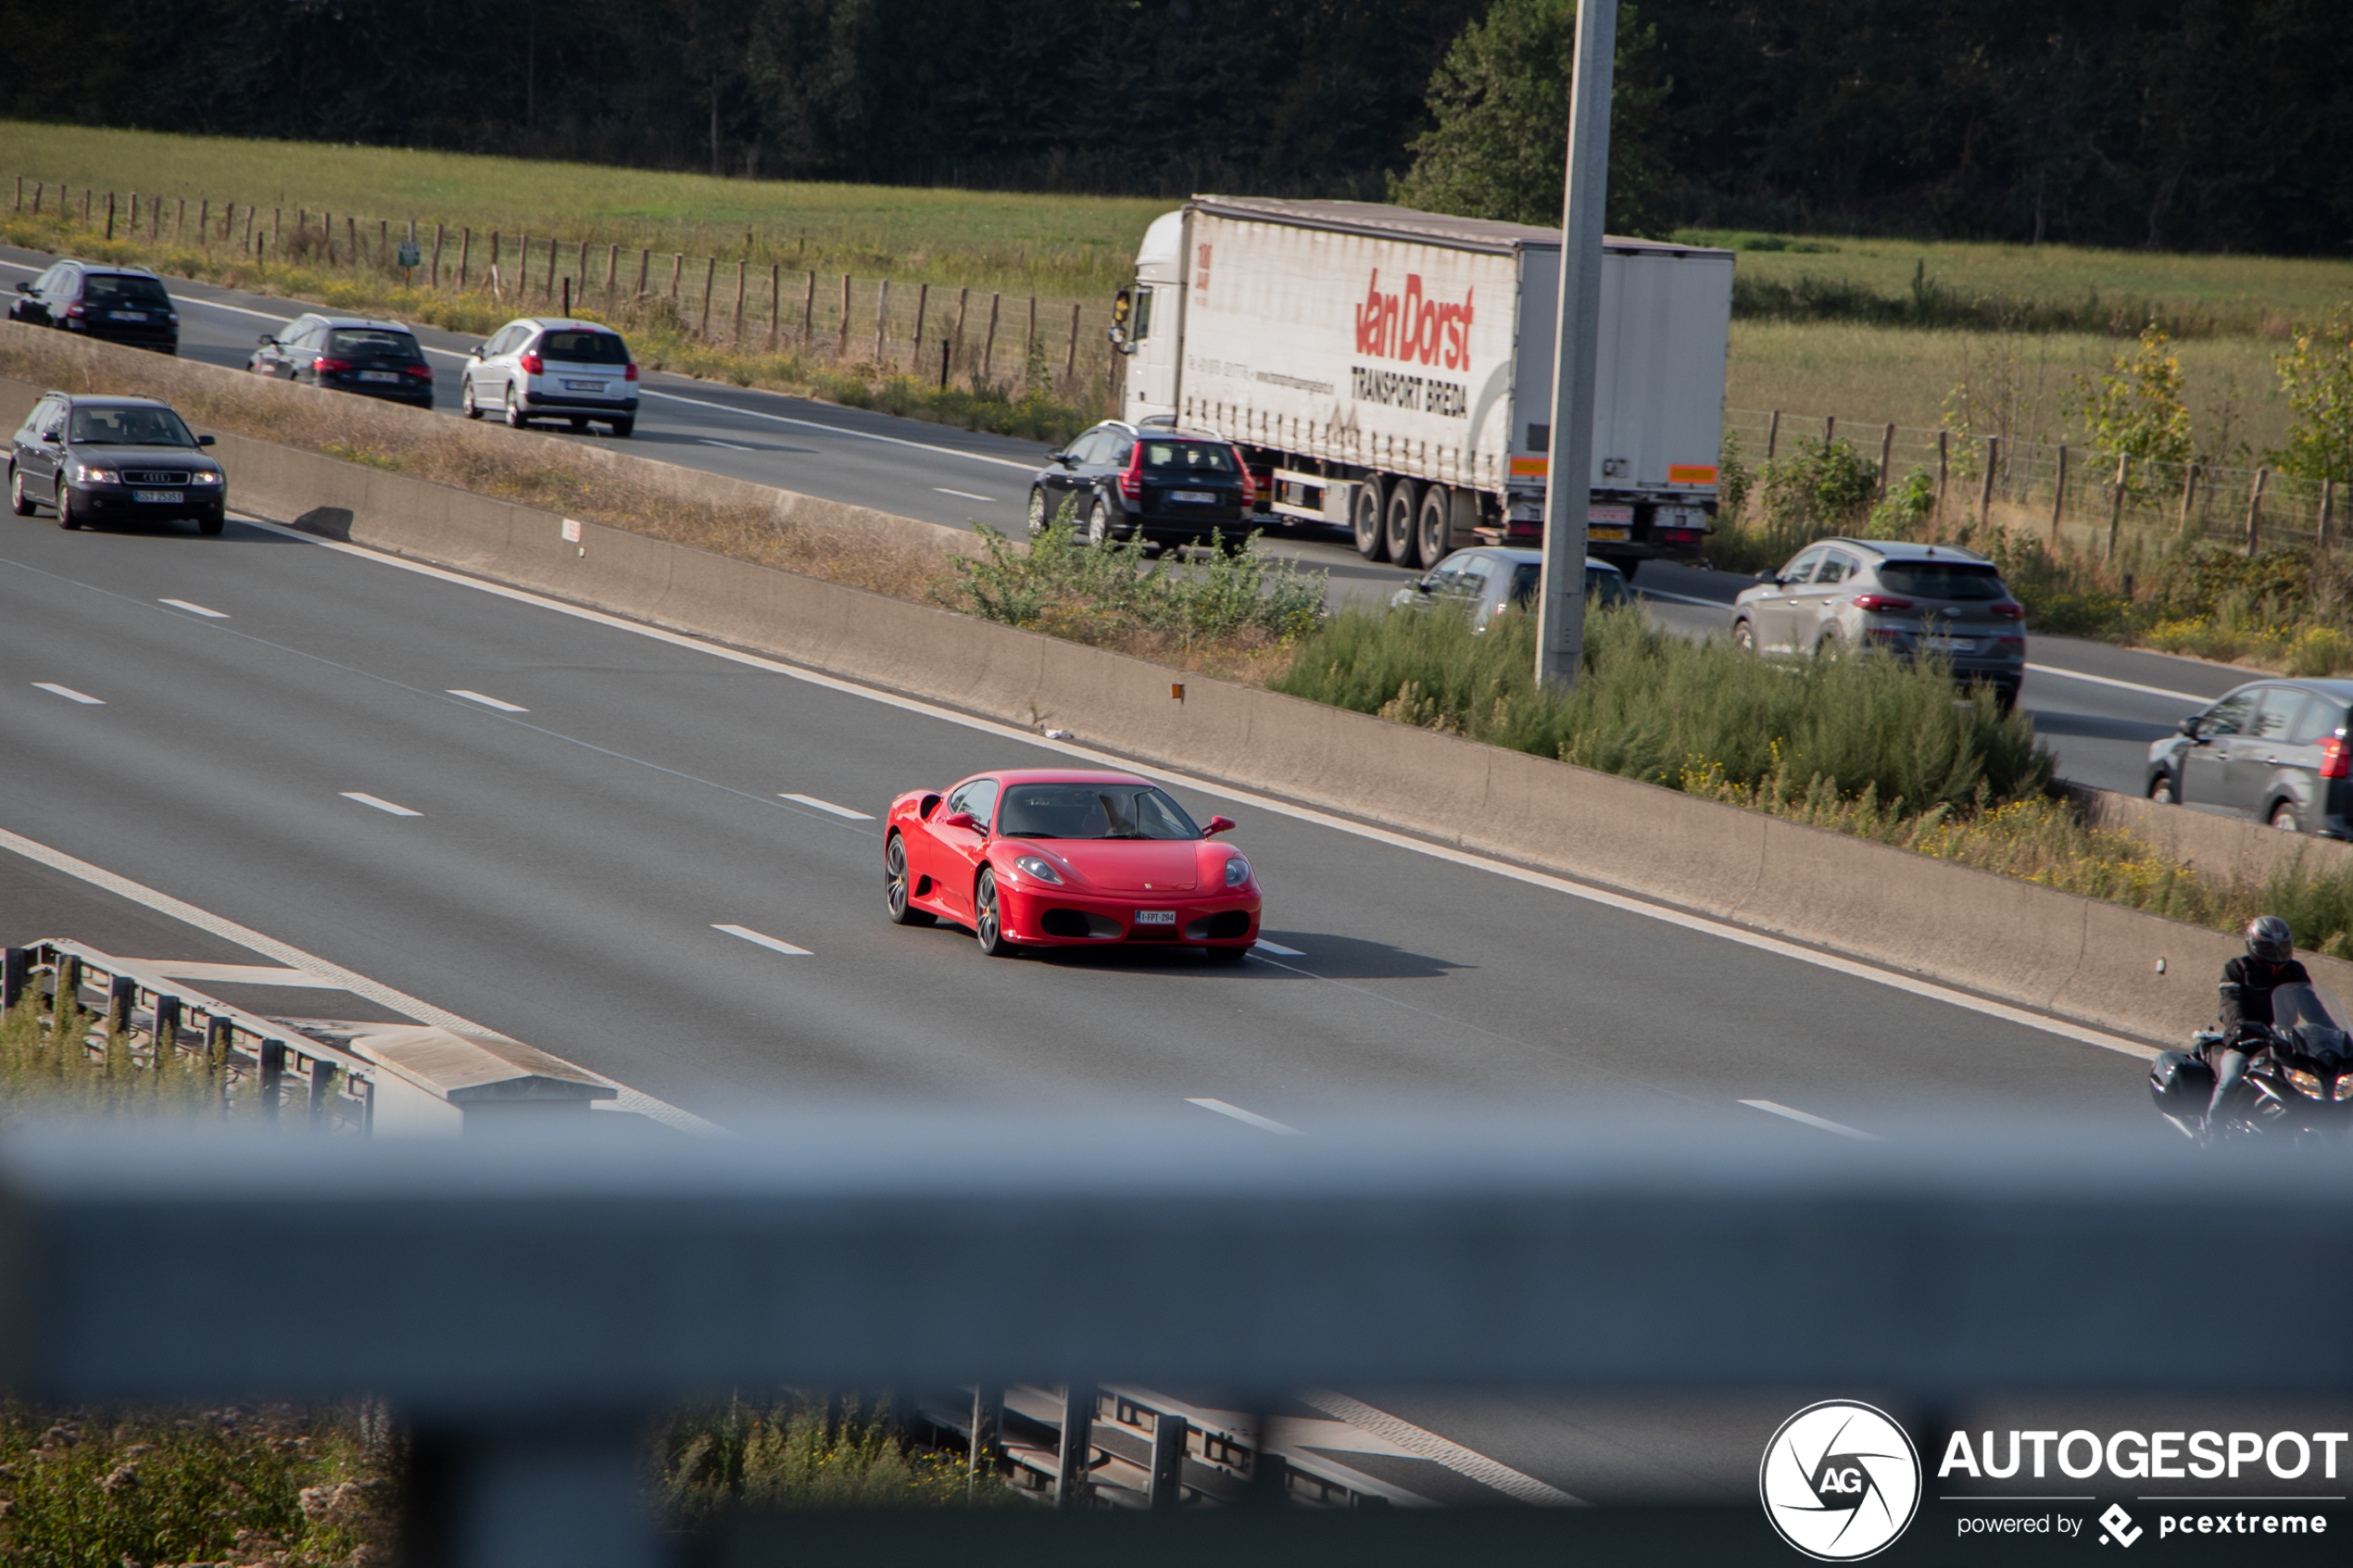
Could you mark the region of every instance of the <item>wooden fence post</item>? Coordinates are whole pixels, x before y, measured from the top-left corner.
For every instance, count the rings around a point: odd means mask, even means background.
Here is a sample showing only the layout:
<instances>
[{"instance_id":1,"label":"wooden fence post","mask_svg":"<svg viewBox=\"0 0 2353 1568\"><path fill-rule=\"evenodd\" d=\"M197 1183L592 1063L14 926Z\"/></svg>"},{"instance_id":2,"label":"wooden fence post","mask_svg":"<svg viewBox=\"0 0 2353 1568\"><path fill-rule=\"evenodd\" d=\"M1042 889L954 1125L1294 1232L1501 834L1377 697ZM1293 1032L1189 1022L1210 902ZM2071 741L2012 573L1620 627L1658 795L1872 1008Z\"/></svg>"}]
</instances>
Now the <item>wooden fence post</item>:
<instances>
[{"instance_id":1,"label":"wooden fence post","mask_svg":"<svg viewBox=\"0 0 2353 1568\"><path fill-rule=\"evenodd\" d=\"M1893 444L1896 427L1892 421L1884 427L1880 455L1878 486L1879 492L1883 497L1888 491L1892 464Z\"/></svg>"},{"instance_id":2,"label":"wooden fence post","mask_svg":"<svg viewBox=\"0 0 2353 1568\"><path fill-rule=\"evenodd\" d=\"M110 243L115 237L117 197L110 190L106 207L106 237Z\"/></svg>"},{"instance_id":3,"label":"wooden fence post","mask_svg":"<svg viewBox=\"0 0 2353 1568\"><path fill-rule=\"evenodd\" d=\"M1933 514L1940 523L1944 516L1949 470L1949 431L1940 428L1937 433L1937 471Z\"/></svg>"},{"instance_id":4,"label":"wooden fence post","mask_svg":"<svg viewBox=\"0 0 2353 1568\"><path fill-rule=\"evenodd\" d=\"M928 283L919 285L918 303L911 342L910 374L915 373L921 370L921 354L927 311Z\"/></svg>"},{"instance_id":5,"label":"wooden fence post","mask_svg":"<svg viewBox=\"0 0 2353 1568\"><path fill-rule=\"evenodd\" d=\"M485 284L496 293L503 288L503 277L500 271L501 247L501 237L498 232L493 231L490 234L489 257L485 270Z\"/></svg>"},{"instance_id":6,"label":"wooden fence post","mask_svg":"<svg viewBox=\"0 0 2353 1568\"><path fill-rule=\"evenodd\" d=\"M585 239L580 242L577 267L577 284L575 295L584 308L590 287L591 270L590 243Z\"/></svg>"},{"instance_id":7,"label":"wooden fence post","mask_svg":"<svg viewBox=\"0 0 2353 1568\"><path fill-rule=\"evenodd\" d=\"M711 307L711 296L714 290L716 257L707 258L706 277L700 317L699 335L708 340Z\"/></svg>"},{"instance_id":8,"label":"wooden fence post","mask_svg":"<svg viewBox=\"0 0 2353 1568\"><path fill-rule=\"evenodd\" d=\"M641 246L640 258L640 269L633 299L641 300L648 295L649 278L650 248Z\"/></svg>"},{"instance_id":9,"label":"wooden fence post","mask_svg":"<svg viewBox=\"0 0 2353 1568\"><path fill-rule=\"evenodd\" d=\"M804 303L804 318L800 336L801 352L805 355L813 351L813 306L818 274L812 270L808 272Z\"/></svg>"},{"instance_id":10,"label":"wooden fence post","mask_svg":"<svg viewBox=\"0 0 2353 1568\"><path fill-rule=\"evenodd\" d=\"M990 379L993 358L993 346L999 325L1001 293L992 292L989 316L980 374L981 381L985 383Z\"/></svg>"},{"instance_id":11,"label":"wooden fence post","mask_svg":"<svg viewBox=\"0 0 2353 1568\"><path fill-rule=\"evenodd\" d=\"M1031 360L1038 356L1038 317L1037 297L1033 295L1028 299L1026 332L1024 349L1024 374L1026 378Z\"/></svg>"},{"instance_id":12,"label":"wooden fence post","mask_svg":"<svg viewBox=\"0 0 2353 1568\"><path fill-rule=\"evenodd\" d=\"M961 365L963 361L963 349L966 317L970 292L968 287L960 287L957 310L950 358L951 365Z\"/></svg>"},{"instance_id":13,"label":"wooden fence post","mask_svg":"<svg viewBox=\"0 0 2353 1568\"><path fill-rule=\"evenodd\" d=\"M887 278L880 281L878 288L874 361L878 368L885 364L886 335L888 282Z\"/></svg>"},{"instance_id":14,"label":"wooden fence post","mask_svg":"<svg viewBox=\"0 0 2353 1568\"><path fill-rule=\"evenodd\" d=\"M324 252L326 264L331 267L334 264L334 252L333 243L333 223L331 212L322 212L321 232L321 240Z\"/></svg>"},{"instance_id":15,"label":"wooden fence post","mask_svg":"<svg viewBox=\"0 0 2353 1568\"><path fill-rule=\"evenodd\" d=\"M748 258L739 258L734 308L733 331L732 334L734 346L738 349L742 347L745 303L748 277Z\"/></svg>"},{"instance_id":16,"label":"wooden fence post","mask_svg":"<svg viewBox=\"0 0 2353 1568\"><path fill-rule=\"evenodd\" d=\"M434 226L434 243L429 264L429 285L437 291L441 287L442 266L442 257L446 240L446 224L437 220Z\"/></svg>"},{"instance_id":17,"label":"wooden fence post","mask_svg":"<svg viewBox=\"0 0 2353 1568\"><path fill-rule=\"evenodd\" d=\"M24 210L23 195L24 181L20 174L15 177L14 211L20 213Z\"/></svg>"},{"instance_id":18,"label":"wooden fence post","mask_svg":"<svg viewBox=\"0 0 2353 1568\"><path fill-rule=\"evenodd\" d=\"M2177 529L2178 537L2184 541L2189 540L2195 502L2202 466L2195 460L2186 466Z\"/></svg>"},{"instance_id":19,"label":"wooden fence post","mask_svg":"<svg viewBox=\"0 0 2353 1568\"><path fill-rule=\"evenodd\" d=\"M1774 459L1777 450L1778 434L1781 417L1780 411L1777 408L1770 412L1768 433L1766 460L1770 461Z\"/></svg>"},{"instance_id":20,"label":"wooden fence post","mask_svg":"<svg viewBox=\"0 0 2353 1568\"><path fill-rule=\"evenodd\" d=\"M199 230L199 242L208 249L210 238L208 228L209 205L208 197L200 199Z\"/></svg>"},{"instance_id":21,"label":"wooden fence post","mask_svg":"<svg viewBox=\"0 0 2353 1568\"><path fill-rule=\"evenodd\" d=\"M2112 492L2109 523L2104 559L2113 560L2119 549L2121 521L2128 488L2129 455L2120 455Z\"/></svg>"},{"instance_id":22,"label":"wooden fence post","mask_svg":"<svg viewBox=\"0 0 2353 1568\"><path fill-rule=\"evenodd\" d=\"M2060 544L2068 467L2069 446L2062 442L2057 449L2056 470L2050 523L2050 543L2055 548Z\"/></svg>"},{"instance_id":23,"label":"wooden fence post","mask_svg":"<svg viewBox=\"0 0 2353 1568\"><path fill-rule=\"evenodd\" d=\"M781 263L772 263L771 319L767 347L772 355L778 351L781 327Z\"/></svg>"},{"instance_id":24,"label":"wooden fence post","mask_svg":"<svg viewBox=\"0 0 2353 1568\"><path fill-rule=\"evenodd\" d=\"M850 318L852 285L852 276L846 272L841 275L841 293L835 356L837 362L846 357Z\"/></svg>"},{"instance_id":25,"label":"wooden fence post","mask_svg":"<svg viewBox=\"0 0 2353 1568\"><path fill-rule=\"evenodd\" d=\"M560 245L558 241L552 237L548 240L549 255L542 294L544 298L554 298L557 293L557 281Z\"/></svg>"},{"instance_id":26,"label":"wooden fence post","mask_svg":"<svg viewBox=\"0 0 2353 1568\"><path fill-rule=\"evenodd\" d=\"M618 263L620 248L617 243L609 243L609 249L607 277L605 281L605 292L608 310L617 307Z\"/></svg>"},{"instance_id":27,"label":"wooden fence post","mask_svg":"<svg viewBox=\"0 0 2353 1568\"><path fill-rule=\"evenodd\" d=\"M2255 471L2251 483L2246 521L2246 548L2247 556L2251 558L2259 553L2261 503L2269 470L2259 467Z\"/></svg>"},{"instance_id":28,"label":"wooden fence post","mask_svg":"<svg viewBox=\"0 0 2353 1568\"><path fill-rule=\"evenodd\" d=\"M683 253L673 253L673 275L670 282L669 298L673 307L676 306L679 296L683 266Z\"/></svg>"},{"instance_id":29,"label":"wooden fence post","mask_svg":"<svg viewBox=\"0 0 2353 1568\"><path fill-rule=\"evenodd\" d=\"M515 297L520 301L528 296L529 256L529 240L527 232L519 237L519 247L514 268Z\"/></svg>"},{"instance_id":30,"label":"wooden fence post","mask_svg":"<svg viewBox=\"0 0 2353 1568\"><path fill-rule=\"evenodd\" d=\"M253 255L258 207L250 204L246 207L245 227L243 236L243 248L248 256Z\"/></svg>"},{"instance_id":31,"label":"wooden fence post","mask_svg":"<svg viewBox=\"0 0 2353 1568\"><path fill-rule=\"evenodd\" d=\"M1065 368L1065 381L1075 376L1076 361L1080 328L1080 306L1075 302L1072 307L1072 316L1069 346Z\"/></svg>"},{"instance_id":32,"label":"wooden fence post","mask_svg":"<svg viewBox=\"0 0 2353 1568\"><path fill-rule=\"evenodd\" d=\"M1990 436L1985 438L1985 466L1982 477L1978 508L1978 521L1981 526L1990 523L1990 512L1999 458L2000 437Z\"/></svg>"}]
</instances>

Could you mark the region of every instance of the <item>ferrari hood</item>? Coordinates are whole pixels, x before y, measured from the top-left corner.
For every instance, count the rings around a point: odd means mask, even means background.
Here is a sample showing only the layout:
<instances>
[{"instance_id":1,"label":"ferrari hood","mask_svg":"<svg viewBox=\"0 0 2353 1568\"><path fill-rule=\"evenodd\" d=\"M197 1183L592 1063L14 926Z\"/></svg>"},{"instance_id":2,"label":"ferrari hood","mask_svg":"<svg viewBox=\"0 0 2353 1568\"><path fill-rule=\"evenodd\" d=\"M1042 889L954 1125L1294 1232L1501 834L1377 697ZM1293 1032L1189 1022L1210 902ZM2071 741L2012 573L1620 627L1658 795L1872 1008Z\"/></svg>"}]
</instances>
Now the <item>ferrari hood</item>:
<instances>
[{"instance_id":1,"label":"ferrari hood","mask_svg":"<svg viewBox=\"0 0 2353 1568\"><path fill-rule=\"evenodd\" d=\"M1187 892L1195 889L1198 878L1198 842L1188 840L1090 839L1087 840L1056 839L1044 842L1090 884L1104 890L1128 892Z\"/></svg>"}]
</instances>

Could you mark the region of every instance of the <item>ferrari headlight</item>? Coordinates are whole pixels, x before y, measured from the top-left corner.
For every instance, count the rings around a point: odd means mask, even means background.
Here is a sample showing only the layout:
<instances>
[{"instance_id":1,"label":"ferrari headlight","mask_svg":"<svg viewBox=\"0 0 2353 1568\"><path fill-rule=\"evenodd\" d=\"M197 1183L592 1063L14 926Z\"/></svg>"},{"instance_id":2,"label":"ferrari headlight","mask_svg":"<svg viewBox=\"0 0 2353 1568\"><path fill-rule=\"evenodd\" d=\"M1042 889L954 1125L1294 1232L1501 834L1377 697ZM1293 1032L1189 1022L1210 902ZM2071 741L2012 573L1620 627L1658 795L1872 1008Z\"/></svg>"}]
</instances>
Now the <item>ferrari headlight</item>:
<instances>
[{"instance_id":1,"label":"ferrari headlight","mask_svg":"<svg viewBox=\"0 0 2353 1568\"><path fill-rule=\"evenodd\" d=\"M1035 855L1024 855L1016 858L1013 863L1016 870L1039 881L1058 885L1063 884L1063 879L1053 865L1042 858Z\"/></svg>"},{"instance_id":2,"label":"ferrari headlight","mask_svg":"<svg viewBox=\"0 0 2353 1568\"><path fill-rule=\"evenodd\" d=\"M119 473L114 470L76 463L74 470L75 482L87 483L108 483L119 482Z\"/></svg>"},{"instance_id":3,"label":"ferrari headlight","mask_svg":"<svg viewBox=\"0 0 2353 1568\"><path fill-rule=\"evenodd\" d=\"M2309 1098L2325 1100L2329 1098L2329 1089L2317 1075L2303 1070L2289 1068L2284 1070L2283 1076L2294 1086Z\"/></svg>"},{"instance_id":4,"label":"ferrari headlight","mask_svg":"<svg viewBox=\"0 0 2353 1568\"><path fill-rule=\"evenodd\" d=\"M1227 858L1225 870L1225 885L1229 889L1240 887L1251 879L1251 868L1247 860L1238 856Z\"/></svg>"}]
</instances>

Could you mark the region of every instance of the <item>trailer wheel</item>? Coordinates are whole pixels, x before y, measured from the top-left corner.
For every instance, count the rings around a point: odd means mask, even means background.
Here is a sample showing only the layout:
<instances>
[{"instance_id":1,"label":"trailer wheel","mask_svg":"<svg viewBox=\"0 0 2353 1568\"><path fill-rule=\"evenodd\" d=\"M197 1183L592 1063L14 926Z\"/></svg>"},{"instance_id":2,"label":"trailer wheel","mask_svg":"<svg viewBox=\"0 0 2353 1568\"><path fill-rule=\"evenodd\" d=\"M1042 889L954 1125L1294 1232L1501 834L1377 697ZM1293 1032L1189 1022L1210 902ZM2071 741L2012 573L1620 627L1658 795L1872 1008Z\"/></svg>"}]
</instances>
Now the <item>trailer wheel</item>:
<instances>
[{"instance_id":1,"label":"trailer wheel","mask_svg":"<svg viewBox=\"0 0 2353 1568\"><path fill-rule=\"evenodd\" d=\"M1388 554L1393 563L1409 570L1421 570L1433 563L1420 559L1416 521L1420 487L1412 480L1401 479L1394 482L1384 512L1384 533Z\"/></svg>"},{"instance_id":2,"label":"trailer wheel","mask_svg":"<svg viewBox=\"0 0 2353 1568\"><path fill-rule=\"evenodd\" d=\"M1355 546L1361 557L1372 562L1388 559L1389 551L1383 522L1383 506L1386 495L1384 483L1378 476L1367 479L1357 486L1352 516L1352 524Z\"/></svg>"},{"instance_id":3,"label":"trailer wheel","mask_svg":"<svg viewBox=\"0 0 2353 1568\"><path fill-rule=\"evenodd\" d=\"M1424 492L1418 511L1417 533L1421 564L1425 569L1433 568L1449 553L1453 536L1451 492L1445 487L1432 484Z\"/></svg>"}]
</instances>

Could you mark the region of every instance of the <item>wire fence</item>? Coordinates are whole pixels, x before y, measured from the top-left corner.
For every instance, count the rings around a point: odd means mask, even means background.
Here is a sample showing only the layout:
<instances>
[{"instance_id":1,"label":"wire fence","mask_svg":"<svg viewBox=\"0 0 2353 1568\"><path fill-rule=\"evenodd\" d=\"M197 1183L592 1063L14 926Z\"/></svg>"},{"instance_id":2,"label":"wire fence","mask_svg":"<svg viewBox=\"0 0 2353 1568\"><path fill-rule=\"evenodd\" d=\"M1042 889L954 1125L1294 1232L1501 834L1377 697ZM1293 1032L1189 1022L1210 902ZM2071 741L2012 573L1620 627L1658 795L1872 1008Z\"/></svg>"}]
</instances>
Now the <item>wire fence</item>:
<instances>
[{"instance_id":1,"label":"wire fence","mask_svg":"<svg viewBox=\"0 0 2353 1568\"><path fill-rule=\"evenodd\" d=\"M256 263L370 275L437 293L476 294L509 304L659 316L666 326L718 350L794 355L800 359L975 384L1064 388L1109 379L1115 366L1109 307L1038 295L813 271L764 263L432 222L196 199L71 189L15 178L15 212L75 218L105 236L233 252Z\"/></svg>"},{"instance_id":2,"label":"wire fence","mask_svg":"<svg viewBox=\"0 0 2353 1568\"><path fill-rule=\"evenodd\" d=\"M2296 478L2267 468L2152 461L2106 456L2092 448L1778 410L1726 409L1725 428L1750 462L1787 455L1798 442L1843 442L1878 469L1881 493L1917 471L1934 483L1936 518L1945 521L1992 521L2042 530L2052 544L2071 546L2105 558L2151 553L2176 543L2215 540L2256 553L2263 549L2343 543L2342 496L2333 482Z\"/></svg>"}]
</instances>

